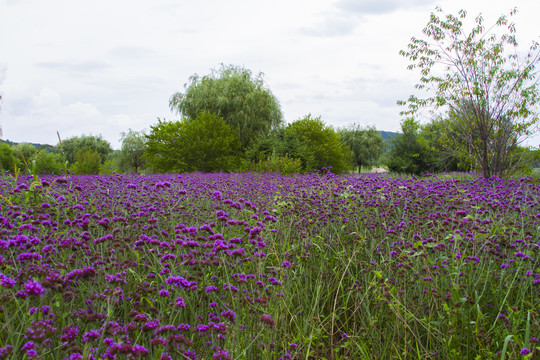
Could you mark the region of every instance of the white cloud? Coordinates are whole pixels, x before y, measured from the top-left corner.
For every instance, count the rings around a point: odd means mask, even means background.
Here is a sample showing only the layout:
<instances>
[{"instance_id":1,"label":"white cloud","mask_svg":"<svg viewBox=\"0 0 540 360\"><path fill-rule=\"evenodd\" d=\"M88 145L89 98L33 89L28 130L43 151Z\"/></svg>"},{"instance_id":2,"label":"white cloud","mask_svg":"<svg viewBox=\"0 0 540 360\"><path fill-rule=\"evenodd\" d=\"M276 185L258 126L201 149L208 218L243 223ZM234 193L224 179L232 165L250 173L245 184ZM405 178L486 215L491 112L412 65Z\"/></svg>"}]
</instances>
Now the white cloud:
<instances>
[{"instance_id":1,"label":"white cloud","mask_svg":"<svg viewBox=\"0 0 540 360\"><path fill-rule=\"evenodd\" d=\"M0 64L0 86L3 83L6 78L7 74L7 66L4 64Z\"/></svg>"},{"instance_id":2,"label":"white cloud","mask_svg":"<svg viewBox=\"0 0 540 360\"><path fill-rule=\"evenodd\" d=\"M4 97L0 117L5 135L9 140L57 143L56 130L60 131L63 138L86 133L101 134L114 145L123 130L147 128L159 118L174 119L168 108L168 99L174 92L183 90L182 86L193 73L204 75L221 63L243 65L255 73L263 71L269 87L282 104L286 121L290 122L308 113L319 115L330 125L341 126L350 121L376 121L377 128L384 130L398 129L401 118L395 100L407 98L413 91L419 75L406 70L406 62L397 52L406 47L411 37L420 35L435 5L434 0L278 0L263 2L248 0L203 0L194 2L167 0L147 2L96 0L90 3L65 0L46 2L39 0L0 0L0 62L8 65L0 68L0 94ZM440 0L441 8L454 12L465 7L473 18L481 9L488 21L509 10L508 0L497 0L472 2L463 0ZM525 45L531 37L538 40L537 15L540 11L539 0L520 0L516 23L519 37Z\"/></svg>"},{"instance_id":3,"label":"white cloud","mask_svg":"<svg viewBox=\"0 0 540 360\"><path fill-rule=\"evenodd\" d=\"M63 139L84 134L90 135L101 135L112 144L113 148L119 148L119 133L130 128L136 129L145 127L144 121L136 116L125 114L105 115L94 104L84 103L79 101L64 105L60 93L54 89L48 88L43 88L35 95L29 97L22 96L7 102L6 113L9 122L4 122L4 135L7 139L18 142L25 141L39 143L47 143L53 145L57 143L57 130Z\"/></svg>"}]
</instances>

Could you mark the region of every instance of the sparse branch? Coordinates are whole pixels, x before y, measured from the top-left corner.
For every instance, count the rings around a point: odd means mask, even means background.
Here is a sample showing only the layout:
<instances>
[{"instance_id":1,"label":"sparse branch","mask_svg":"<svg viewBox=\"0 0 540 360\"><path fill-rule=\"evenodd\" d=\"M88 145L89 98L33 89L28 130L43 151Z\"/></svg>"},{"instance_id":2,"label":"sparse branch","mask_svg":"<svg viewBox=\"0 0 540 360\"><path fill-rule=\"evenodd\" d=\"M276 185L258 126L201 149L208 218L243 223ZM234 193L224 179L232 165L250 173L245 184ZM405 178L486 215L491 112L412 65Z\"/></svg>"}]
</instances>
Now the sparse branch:
<instances>
[{"instance_id":1,"label":"sparse branch","mask_svg":"<svg viewBox=\"0 0 540 360\"><path fill-rule=\"evenodd\" d=\"M483 17L479 14L475 20L476 24L468 34L464 32L462 20L466 18L466 11L460 11L457 16L450 14L439 16L443 10L436 8L424 30L425 39L412 38L407 50L399 53L411 61L407 69L419 69L421 74L417 89L429 91L431 96L424 98L411 95L408 100L397 102L408 107L402 114L413 115L425 107L447 109L450 120L447 132L451 134L448 149L454 148L454 154L461 154L463 160L471 162L487 177L492 175L505 176L513 172L521 161L516 161L514 154L523 138L535 132L538 116L539 89L535 69L540 57L537 42L533 44L524 60L519 61L515 25L507 20L518 11L514 8L508 16L500 16L496 22L486 30ZM501 28L505 28L507 32L499 37L494 33ZM512 51L505 51L505 46L510 46Z\"/></svg>"}]
</instances>

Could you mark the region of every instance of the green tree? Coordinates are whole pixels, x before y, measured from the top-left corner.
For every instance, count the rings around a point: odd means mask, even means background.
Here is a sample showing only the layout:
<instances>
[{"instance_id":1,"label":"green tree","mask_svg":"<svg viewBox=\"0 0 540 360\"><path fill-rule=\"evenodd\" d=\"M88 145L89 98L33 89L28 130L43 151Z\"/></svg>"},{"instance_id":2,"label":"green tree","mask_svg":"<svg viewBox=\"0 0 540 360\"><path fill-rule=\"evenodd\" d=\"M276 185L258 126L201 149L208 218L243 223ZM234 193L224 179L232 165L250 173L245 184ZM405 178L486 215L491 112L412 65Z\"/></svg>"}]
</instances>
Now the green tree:
<instances>
[{"instance_id":1,"label":"green tree","mask_svg":"<svg viewBox=\"0 0 540 360\"><path fill-rule=\"evenodd\" d=\"M341 142L340 138L332 128L325 125L323 121L318 117L314 118L308 115L303 118L295 121L287 126L284 133L290 138L294 138L299 144L298 149L303 152L300 157L305 170L309 172L319 169L331 167L331 171L335 173L339 173L349 169L349 165L347 159L351 150Z\"/></svg>"},{"instance_id":2,"label":"green tree","mask_svg":"<svg viewBox=\"0 0 540 360\"><path fill-rule=\"evenodd\" d=\"M449 151L447 146L448 142L447 138L451 124L448 119L440 117L433 119L427 123L422 125L418 137L418 141L425 147L430 171L432 172L451 171L470 170L471 166L467 157L463 157L461 160L456 156L455 151Z\"/></svg>"},{"instance_id":3,"label":"green tree","mask_svg":"<svg viewBox=\"0 0 540 360\"><path fill-rule=\"evenodd\" d=\"M99 173L100 167L102 163L102 158L100 153L95 150L87 148L83 148L77 152L75 158L75 162L73 166L73 170L75 174L95 174Z\"/></svg>"},{"instance_id":4,"label":"green tree","mask_svg":"<svg viewBox=\"0 0 540 360\"><path fill-rule=\"evenodd\" d=\"M112 151L111 145L107 140L103 139L101 135L97 136L89 135L83 135L79 137L75 136L62 141L54 148L54 152L63 154L69 165L73 165L77 160L78 153L83 153L88 150L88 151L97 153L100 159L100 163L104 163L107 157Z\"/></svg>"},{"instance_id":5,"label":"green tree","mask_svg":"<svg viewBox=\"0 0 540 360\"><path fill-rule=\"evenodd\" d=\"M347 128L341 129L338 133L343 143L349 147L352 151L351 156L351 160L354 165L358 167L359 174L362 170L362 166L371 166L376 164L383 152L384 148L384 140L380 133L373 127L362 128L359 124L353 124Z\"/></svg>"},{"instance_id":6,"label":"green tree","mask_svg":"<svg viewBox=\"0 0 540 360\"><path fill-rule=\"evenodd\" d=\"M278 101L272 93L265 85L262 72L254 77L250 70L232 65L226 67L222 64L221 68L213 71L208 75L200 77L196 74L190 77L189 83L185 85L185 93L177 92L171 96L169 104L172 111L183 116L187 122L194 120L202 111L207 111L223 118L227 124L236 129L244 150L259 136L267 136L271 130L279 126L283 122L281 109Z\"/></svg>"},{"instance_id":7,"label":"green tree","mask_svg":"<svg viewBox=\"0 0 540 360\"><path fill-rule=\"evenodd\" d=\"M432 163L431 153L425 143L419 140L420 128L420 123L413 118L408 118L401 122L402 133L400 133L391 139L391 148L388 154L387 166L392 172L414 174L418 175L428 172Z\"/></svg>"},{"instance_id":8,"label":"green tree","mask_svg":"<svg viewBox=\"0 0 540 360\"><path fill-rule=\"evenodd\" d=\"M32 159L37 152L37 148L33 144L27 143L20 143L13 146L12 145L14 157L18 168L23 172L25 172L29 170L31 166Z\"/></svg>"},{"instance_id":9,"label":"green tree","mask_svg":"<svg viewBox=\"0 0 540 360\"><path fill-rule=\"evenodd\" d=\"M208 172L219 171L231 171L237 169L240 159L241 142L235 130L220 117L203 110L193 121L168 122L159 120L158 124L151 127L150 134L146 135L147 140L145 156L153 170L160 171L177 171L181 172L202 171Z\"/></svg>"},{"instance_id":10,"label":"green tree","mask_svg":"<svg viewBox=\"0 0 540 360\"><path fill-rule=\"evenodd\" d=\"M129 129L128 132L121 132L121 139L122 143L119 158L121 172L138 172L144 168L145 164L145 160L143 157L145 149L146 138L143 131L140 132Z\"/></svg>"},{"instance_id":11,"label":"green tree","mask_svg":"<svg viewBox=\"0 0 540 360\"><path fill-rule=\"evenodd\" d=\"M462 9L457 16L450 14L440 17L441 9L437 7L437 13L432 13L429 22L423 31L425 38L412 38L407 50L399 52L411 61L409 69L419 69L421 76L417 88L432 91L432 97L421 98L411 95L408 100L397 102L409 108L402 114L414 114L422 108L431 106L448 110L450 119L454 122L451 127L453 131L446 146L458 157L473 164L486 178L494 175L504 177L520 166L518 146L523 138L532 134L538 121L537 105L540 99L535 69L540 57L538 43L534 42L524 59L520 59L514 24L508 21L508 16L501 16L494 25L486 30L482 16L478 15L475 20L475 25L468 34L462 27L467 13ZM507 29L500 37L491 29ZM510 17L516 14L515 9L510 12Z\"/></svg>"},{"instance_id":12,"label":"green tree","mask_svg":"<svg viewBox=\"0 0 540 360\"><path fill-rule=\"evenodd\" d=\"M0 169L7 171L13 172L14 171L15 159L13 153L13 149L6 143L2 141L0 143Z\"/></svg>"},{"instance_id":13,"label":"green tree","mask_svg":"<svg viewBox=\"0 0 540 360\"><path fill-rule=\"evenodd\" d=\"M184 170L187 166L184 161L182 147L183 133L185 122L181 121L169 121L158 119L158 124L150 126L150 133L145 135L146 139L144 158L151 169L158 172L163 171L178 172Z\"/></svg>"},{"instance_id":14,"label":"green tree","mask_svg":"<svg viewBox=\"0 0 540 360\"><path fill-rule=\"evenodd\" d=\"M287 131L285 127L281 127L272 131L268 137L260 137L256 140L254 142L246 152L245 156L248 161L255 162L265 161L272 158L273 163L281 158L286 157L290 159L300 159L302 164L313 162L313 157L306 147L306 145L301 143L295 132Z\"/></svg>"},{"instance_id":15,"label":"green tree","mask_svg":"<svg viewBox=\"0 0 540 360\"><path fill-rule=\"evenodd\" d=\"M59 154L55 154L42 149L37 152L34 155L31 159L32 162L35 162L35 170L37 174L51 174L58 175L62 174L62 169L64 165L63 157Z\"/></svg>"}]
</instances>

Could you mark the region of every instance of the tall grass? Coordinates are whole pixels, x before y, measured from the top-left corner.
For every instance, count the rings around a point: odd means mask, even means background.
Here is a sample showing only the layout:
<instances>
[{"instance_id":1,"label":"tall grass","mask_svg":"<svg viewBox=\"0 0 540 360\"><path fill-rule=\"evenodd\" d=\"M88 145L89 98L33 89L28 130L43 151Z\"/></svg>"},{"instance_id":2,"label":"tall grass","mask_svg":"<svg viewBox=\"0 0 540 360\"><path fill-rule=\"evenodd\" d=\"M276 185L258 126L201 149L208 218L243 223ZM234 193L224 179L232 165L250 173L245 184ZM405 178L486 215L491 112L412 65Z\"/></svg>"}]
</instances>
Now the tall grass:
<instances>
[{"instance_id":1,"label":"tall grass","mask_svg":"<svg viewBox=\"0 0 540 360\"><path fill-rule=\"evenodd\" d=\"M3 178L0 184L1 201L0 254L0 358L43 359L334 359L498 359L533 358L539 355L540 309L539 245L540 189L536 180L410 178L340 177L329 174L284 176L271 174L124 175Z\"/></svg>"}]
</instances>

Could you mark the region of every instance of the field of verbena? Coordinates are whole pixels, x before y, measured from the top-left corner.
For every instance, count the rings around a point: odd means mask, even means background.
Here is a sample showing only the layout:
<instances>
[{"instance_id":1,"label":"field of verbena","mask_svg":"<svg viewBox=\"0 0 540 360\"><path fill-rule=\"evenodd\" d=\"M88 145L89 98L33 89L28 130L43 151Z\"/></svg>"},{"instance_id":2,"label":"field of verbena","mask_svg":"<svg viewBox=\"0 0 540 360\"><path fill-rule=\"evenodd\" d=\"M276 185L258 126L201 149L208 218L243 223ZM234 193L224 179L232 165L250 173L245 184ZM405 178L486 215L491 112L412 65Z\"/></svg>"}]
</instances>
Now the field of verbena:
<instances>
[{"instance_id":1,"label":"field of verbena","mask_svg":"<svg viewBox=\"0 0 540 360\"><path fill-rule=\"evenodd\" d=\"M0 359L287 359L511 359L540 357L540 269L539 258L540 185L531 179L504 181L499 179L463 181L425 177L417 179L385 179L378 177L338 177L331 174L285 176L249 174L175 174L146 176L128 175L1 178L0 190Z\"/></svg>"}]
</instances>

